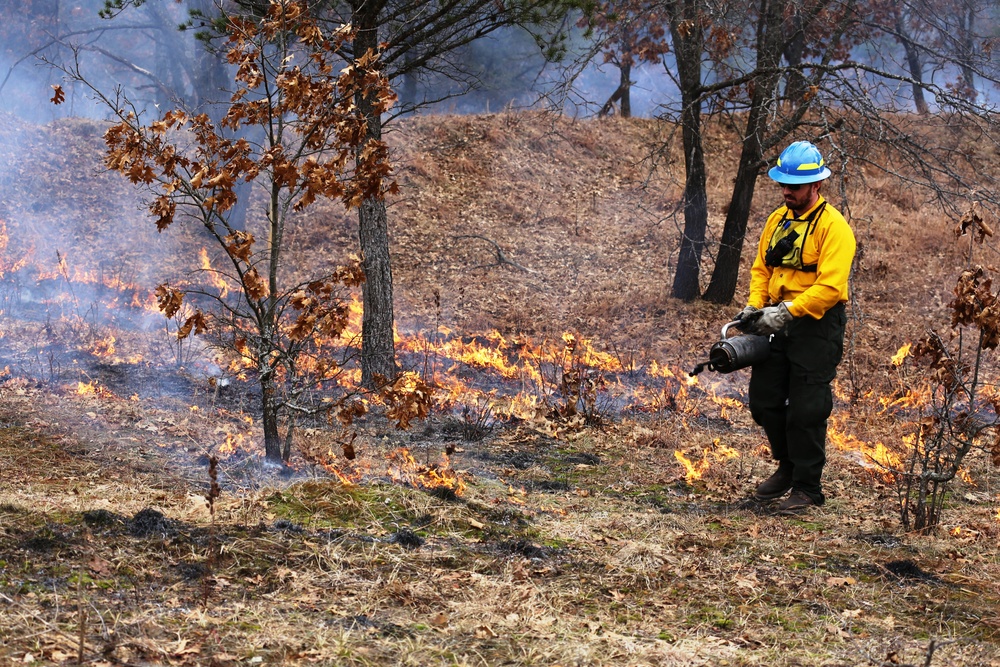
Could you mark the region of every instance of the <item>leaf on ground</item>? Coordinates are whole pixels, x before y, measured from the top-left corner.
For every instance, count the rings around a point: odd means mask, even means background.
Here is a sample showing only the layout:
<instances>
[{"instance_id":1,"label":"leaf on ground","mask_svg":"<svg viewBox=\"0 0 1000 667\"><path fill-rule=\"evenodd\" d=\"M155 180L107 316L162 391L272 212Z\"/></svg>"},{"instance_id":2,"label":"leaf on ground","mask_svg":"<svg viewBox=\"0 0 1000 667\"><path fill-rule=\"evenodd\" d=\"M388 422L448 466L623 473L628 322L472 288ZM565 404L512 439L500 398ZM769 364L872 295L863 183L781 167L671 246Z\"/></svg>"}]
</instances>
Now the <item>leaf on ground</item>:
<instances>
[{"instance_id":1,"label":"leaf on ground","mask_svg":"<svg viewBox=\"0 0 1000 667\"><path fill-rule=\"evenodd\" d=\"M827 578L826 582L828 586L837 587L844 587L854 585L858 582L852 577L839 577L833 576Z\"/></svg>"},{"instance_id":2,"label":"leaf on ground","mask_svg":"<svg viewBox=\"0 0 1000 667\"><path fill-rule=\"evenodd\" d=\"M90 572L99 576L106 576L112 573L113 567L107 560L95 555L88 563L87 567Z\"/></svg>"}]
</instances>

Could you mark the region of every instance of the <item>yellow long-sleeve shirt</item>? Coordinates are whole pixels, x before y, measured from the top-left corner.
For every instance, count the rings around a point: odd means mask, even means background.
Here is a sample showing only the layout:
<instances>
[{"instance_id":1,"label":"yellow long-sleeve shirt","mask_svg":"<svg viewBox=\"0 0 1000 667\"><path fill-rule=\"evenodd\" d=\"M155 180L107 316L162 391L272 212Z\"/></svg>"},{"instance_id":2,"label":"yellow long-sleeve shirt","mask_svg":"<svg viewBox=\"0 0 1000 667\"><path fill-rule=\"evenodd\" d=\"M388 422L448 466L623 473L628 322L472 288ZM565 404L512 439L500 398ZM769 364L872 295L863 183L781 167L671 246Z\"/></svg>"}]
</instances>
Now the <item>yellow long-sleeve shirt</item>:
<instances>
[{"instance_id":1,"label":"yellow long-sleeve shirt","mask_svg":"<svg viewBox=\"0 0 1000 667\"><path fill-rule=\"evenodd\" d=\"M749 305L758 308L790 300L789 312L795 317L810 316L818 320L834 305L848 300L848 281L857 244L853 232L841 213L828 203L820 213L813 229L806 238L802 250L802 265L816 264L816 272L809 272L781 266L771 268L765 264L764 258L776 227L791 214L784 205L769 215L758 244L757 254L751 269ZM813 208L797 220L807 219L825 200L821 195Z\"/></svg>"}]
</instances>

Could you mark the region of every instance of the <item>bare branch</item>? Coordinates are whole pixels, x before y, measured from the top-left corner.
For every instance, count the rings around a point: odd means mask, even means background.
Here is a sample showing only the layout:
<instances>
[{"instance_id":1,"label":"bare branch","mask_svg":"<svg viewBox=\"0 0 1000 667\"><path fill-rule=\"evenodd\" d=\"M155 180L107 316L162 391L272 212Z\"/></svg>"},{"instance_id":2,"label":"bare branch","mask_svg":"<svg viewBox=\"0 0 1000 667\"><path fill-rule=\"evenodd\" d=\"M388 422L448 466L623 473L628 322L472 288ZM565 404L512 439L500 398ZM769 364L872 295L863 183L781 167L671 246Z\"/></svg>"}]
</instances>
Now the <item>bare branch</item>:
<instances>
[{"instance_id":1,"label":"bare branch","mask_svg":"<svg viewBox=\"0 0 1000 667\"><path fill-rule=\"evenodd\" d=\"M496 258L496 263L485 265L480 265L472 268L490 268L498 266L508 265L525 272L535 274L537 271L524 266L508 258L499 245L493 240L484 236L478 235L460 235L453 237L457 240L466 239L476 239L484 241L492 246L494 250Z\"/></svg>"}]
</instances>

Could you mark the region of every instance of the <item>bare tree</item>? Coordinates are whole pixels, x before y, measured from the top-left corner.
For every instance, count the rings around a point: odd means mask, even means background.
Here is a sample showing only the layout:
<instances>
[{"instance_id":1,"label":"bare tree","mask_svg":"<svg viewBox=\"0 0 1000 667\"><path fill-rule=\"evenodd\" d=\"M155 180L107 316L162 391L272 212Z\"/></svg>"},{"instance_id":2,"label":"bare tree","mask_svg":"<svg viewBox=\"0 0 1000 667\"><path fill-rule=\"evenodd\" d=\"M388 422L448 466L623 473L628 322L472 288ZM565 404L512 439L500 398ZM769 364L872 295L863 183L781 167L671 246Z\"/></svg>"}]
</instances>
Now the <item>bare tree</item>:
<instances>
[{"instance_id":1,"label":"bare tree","mask_svg":"<svg viewBox=\"0 0 1000 667\"><path fill-rule=\"evenodd\" d=\"M818 144L838 171L846 176L860 168L884 170L900 177L902 187L922 188L953 214L973 190L964 182L965 174L977 173L966 147L970 136L980 137L985 145L995 144L997 121L984 95L977 97L975 87L994 89L1000 80L989 58L991 41L976 0L908 0L902 4L878 0L759 0L745 4L726 0L673 0L656 5L670 29L670 53L662 61L674 87L662 89L658 115L676 129L654 151L654 165L669 163L670 146L678 140L684 157L684 188L680 240L672 292L676 298L727 303L733 300L757 178L786 144L804 138ZM708 237L708 198L702 127L711 118L739 131L740 153L717 253ZM941 134L931 130L916 140L911 103L919 113L934 111L938 116L928 122L963 126L964 130ZM710 281L702 293L700 282L706 250L714 260ZM582 62L600 52L596 47L567 72L567 88L582 72ZM990 209L1000 202L991 183L987 194L976 188L980 201ZM906 57L899 59L898 44Z\"/></svg>"},{"instance_id":2,"label":"bare tree","mask_svg":"<svg viewBox=\"0 0 1000 667\"><path fill-rule=\"evenodd\" d=\"M781 66L781 58L800 37L797 26L821 23L830 28L822 47L827 61L843 50L843 28L825 0L795 5L796 21L787 20L792 3L780 1L748 6L737 3L712 3L701 0L679 0L666 6L670 20L679 104L664 102L662 116L680 124L685 161L684 221L672 295L688 301L700 296L700 275L707 230L707 178L701 129L703 110L730 115L732 125L741 128L742 146L715 271L705 297L711 300L730 301L735 287L742 245L757 177L765 163L764 155L782 141L803 121L812 101L808 80L794 84L803 91L782 120L777 121L780 84L784 75L797 69Z\"/></svg>"},{"instance_id":3,"label":"bare tree","mask_svg":"<svg viewBox=\"0 0 1000 667\"><path fill-rule=\"evenodd\" d=\"M906 63L906 71L914 82L910 85L915 109L921 115L929 113L929 107L924 94L924 69L929 57L933 56L933 50L927 47L934 42L935 34L933 28L924 18L929 12L920 9L924 6L923 0L902 3L890 0L883 2L872 2L873 26L884 31L894 39L903 49Z\"/></svg>"},{"instance_id":4,"label":"bare tree","mask_svg":"<svg viewBox=\"0 0 1000 667\"><path fill-rule=\"evenodd\" d=\"M594 50L600 53L604 62L613 64L619 71L619 85L597 113L601 116L608 115L617 106L622 117L631 117L631 75L633 66L638 62L657 63L663 55L669 51L670 42L667 36L667 18L662 13L661 3L641 0L609 0L598 4L578 20L577 25L586 29L586 35L594 38L596 42Z\"/></svg>"},{"instance_id":5,"label":"bare tree","mask_svg":"<svg viewBox=\"0 0 1000 667\"><path fill-rule=\"evenodd\" d=\"M192 113L211 112L225 97L225 62L216 50L208 48L194 33L206 34L205 27L210 25L218 15L211 0L187 0L183 2L153 2L130 0L107 1L103 9L93 13L60 11L58 2L33 0L26 5L25 23L5 22L3 29L6 54L11 64L0 82L5 100L11 97L8 87L18 68L24 70L42 60L62 67L79 60L93 72L94 82L106 88L119 84L138 107L155 106L182 106ZM21 89L26 85L23 80L18 82ZM76 113L90 113L74 108Z\"/></svg>"},{"instance_id":6,"label":"bare tree","mask_svg":"<svg viewBox=\"0 0 1000 667\"><path fill-rule=\"evenodd\" d=\"M978 172L964 147L971 135L994 144L996 120L988 103L978 101L969 81L992 87L1000 81L990 61L987 36L973 30L981 9L967 5L975 0L961 0L964 13L947 15L946 0L906 4L908 33L899 32L900 15L881 4L849 0L763 0L745 5L724 0L676 0L661 5L669 21L673 62L665 61L677 90L661 104L662 117L679 125L685 167L684 216L672 295L687 300L700 297L725 304L734 298L749 214L758 176L785 144L796 138L816 142L842 173L862 167L886 170L900 177L906 186L923 188L949 211L957 211L971 190L964 181L966 174ZM705 114L724 115L729 125L740 129L741 151L711 280L701 295L699 281L707 239L707 184L701 129ZM921 40L920 51L938 70L925 79L887 53L885 35L900 41L917 39L912 27L918 25L936 40ZM906 112L912 100L899 92L907 86L915 99L930 96L941 119L964 130L913 137L913 120ZM976 189L983 206L995 207L999 201L992 186L986 194ZM943 30L956 36L949 42L938 37Z\"/></svg>"}]
</instances>

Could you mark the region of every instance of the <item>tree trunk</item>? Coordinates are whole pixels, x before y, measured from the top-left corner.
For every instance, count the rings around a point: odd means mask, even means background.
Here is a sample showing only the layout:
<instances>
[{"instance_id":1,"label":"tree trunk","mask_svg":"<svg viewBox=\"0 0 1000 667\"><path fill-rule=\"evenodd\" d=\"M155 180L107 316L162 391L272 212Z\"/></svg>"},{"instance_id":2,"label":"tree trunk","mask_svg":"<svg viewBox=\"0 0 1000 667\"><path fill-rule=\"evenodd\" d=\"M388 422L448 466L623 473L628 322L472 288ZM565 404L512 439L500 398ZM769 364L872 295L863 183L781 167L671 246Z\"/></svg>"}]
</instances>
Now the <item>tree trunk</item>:
<instances>
[{"instance_id":1,"label":"tree trunk","mask_svg":"<svg viewBox=\"0 0 1000 667\"><path fill-rule=\"evenodd\" d=\"M262 421L264 434L265 456L267 461L279 464L283 463L281 441L279 430L277 396L272 374L269 369L262 374L260 381L262 392Z\"/></svg>"},{"instance_id":2,"label":"tree trunk","mask_svg":"<svg viewBox=\"0 0 1000 667\"><path fill-rule=\"evenodd\" d=\"M631 118L630 90L631 86L630 74L632 66L630 62L624 62L620 67L620 88L621 92L620 103L620 114L622 118Z\"/></svg>"},{"instance_id":3,"label":"tree trunk","mask_svg":"<svg viewBox=\"0 0 1000 667\"><path fill-rule=\"evenodd\" d=\"M604 117L609 115L615 110L615 105L619 100L621 98L624 91L620 85L614 92L601 108L598 113L598 117Z\"/></svg>"},{"instance_id":4,"label":"tree trunk","mask_svg":"<svg viewBox=\"0 0 1000 667\"><path fill-rule=\"evenodd\" d=\"M919 50L917 46L906 31L905 19L901 10L897 5L895 9L895 26L897 38L904 50L910 75L913 80L912 91L915 108L918 114L925 115L929 113L929 108L924 96L924 89L922 83L922 67Z\"/></svg>"},{"instance_id":5,"label":"tree trunk","mask_svg":"<svg viewBox=\"0 0 1000 667\"><path fill-rule=\"evenodd\" d=\"M386 206L382 197L370 197L359 206L359 239L364 271L361 367L363 385L370 388L377 386L379 378L390 381L398 372L395 360L393 329L393 291ZM353 18L357 33L354 44L355 57L360 57L367 52L378 48L378 17L381 4L370 0L352 0ZM357 107L367 120L367 140L381 140L382 120L375 112L372 97L360 93L356 98Z\"/></svg>"},{"instance_id":6,"label":"tree trunk","mask_svg":"<svg viewBox=\"0 0 1000 667\"><path fill-rule=\"evenodd\" d=\"M968 0L962 3L958 40L959 42L962 89L968 101L975 103L978 97L975 85L975 71L973 65L975 54L974 32L976 17L976 10L972 2Z\"/></svg>"},{"instance_id":7,"label":"tree trunk","mask_svg":"<svg viewBox=\"0 0 1000 667\"><path fill-rule=\"evenodd\" d=\"M699 297L699 273L707 226L707 174L700 130L701 110L701 59L703 48L703 33L697 21L698 3L686 0L670 20L670 27L675 49L682 101L681 123L685 162L686 183L684 193L684 228L672 292L674 297L689 301Z\"/></svg>"},{"instance_id":8,"label":"tree trunk","mask_svg":"<svg viewBox=\"0 0 1000 667\"><path fill-rule=\"evenodd\" d=\"M903 45L911 77L915 81L912 85L912 91L915 108L918 114L926 116L929 112L929 108L924 95L924 89L922 83L922 69L919 54L914 44L908 40L904 40Z\"/></svg>"},{"instance_id":9,"label":"tree trunk","mask_svg":"<svg viewBox=\"0 0 1000 667\"><path fill-rule=\"evenodd\" d=\"M701 256L704 250L707 221L706 167L698 124L692 125L691 115L686 112L681 115L690 117L684 121L683 131L685 148L686 180L684 195L684 229L673 286L673 296L688 301L695 299L699 294Z\"/></svg>"},{"instance_id":10,"label":"tree trunk","mask_svg":"<svg viewBox=\"0 0 1000 667\"><path fill-rule=\"evenodd\" d=\"M763 143L779 80L776 70L782 55L782 27L783 2L771 2L759 20L757 50L758 70L767 73L755 78L739 165L715 267L708 287L703 297L707 301L720 304L729 304L733 299L738 281L741 255L757 177L762 166ZM772 144L785 139L772 131L768 139Z\"/></svg>"},{"instance_id":11,"label":"tree trunk","mask_svg":"<svg viewBox=\"0 0 1000 667\"><path fill-rule=\"evenodd\" d=\"M398 371L395 361L393 329L394 315L391 267L385 202L380 199L368 199L362 205L359 212L359 238L362 251L365 276L363 292L362 349L361 356L362 382L365 387L375 387L379 377L389 380L395 377Z\"/></svg>"},{"instance_id":12,"label":"tree trunk","mask_svg":"<svg viewBox=\"0 0 1000 667\"><path fill-rule=\"evenodd\" d=\"M409 71L402 75L402 82L400 88L398 101L401 108L406 109L411 109L417 105L417 77L415 71ZM409 59L412 57L408 55L405 58Z\"/></svg>"},{"instance_id":13,"label":"tree trunk","mask_svg":"<svg viewBox=\"0 0 1000 667\"><path fill-rule=\"evenodd\" d=\"M739 276L740 262L758 171L756 166L760 158L760 141L758 136L754 141L748 138L745 142L724 227L716 264L710 281L703 298L711 303L728 304L733 300ZM751 156L756 149L757 155L756 161Z\"/></svg>"},{"instance_id":14,"label":"tree trunk","mask_svg":"<svg viewBox=\"0 0 1000 667\"><path fill-rule=\"evenodd\" d=\"M207 112L216 124L226 110L221 103L229 96L224 93L228 84L225 67L224 55L196 36L193 45L194 53L192 59L195 65L191 82L194 104L199 110ZM190 0L190 10L195 12L195 33L206 31L218 12L215 6L214 0Z\"/></svg>"},{"instance_id":15,"label":"tree trunk","mask_svg":"<svg viewBox=\"0 0 1000 667\"><path fill-rule=\"evenodd\" d=\"M789 15L784 22L784 31L787 41L783 54L790 68L787 77L785 87L785 97L793 106L797 106L803 102L806 89L806 80L802 73L801 68L805 47L805 35L802 23L802 17L798 7L793 4Z\"/></svg>"}]
</instances>

